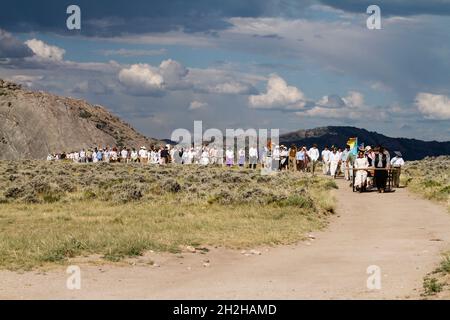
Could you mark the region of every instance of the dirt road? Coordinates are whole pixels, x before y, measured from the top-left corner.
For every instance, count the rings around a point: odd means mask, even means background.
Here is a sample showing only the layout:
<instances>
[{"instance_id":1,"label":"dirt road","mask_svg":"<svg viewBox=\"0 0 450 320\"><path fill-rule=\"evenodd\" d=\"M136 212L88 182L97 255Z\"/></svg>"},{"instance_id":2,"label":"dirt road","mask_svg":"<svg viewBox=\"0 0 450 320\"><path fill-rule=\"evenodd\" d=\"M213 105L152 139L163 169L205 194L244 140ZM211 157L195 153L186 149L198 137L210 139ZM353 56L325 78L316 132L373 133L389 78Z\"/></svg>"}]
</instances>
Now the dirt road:
<instances>
[{"instance_id":1,"label":"dirt road","mask_svg":"<svg viewBox=\"0 0 450 320\"><path fill-rule=\"evenodd\" d=\"M411 194L405 189L398 189L393 193L381 194L375 193L353 194L344 180L338 180L339 190L335 191L338 201L337 216L332 219L328 228L321 232L314 233L315 238L295 245L272 248L258 248L256 254L245 255L241 252L221 249L214 249L205 254L195 253L185 253L181 256L168 254L160 255L151 253L124 266L97 266L90 264L81 264L81 290L67 290L65 268L59 268L45 273L37 272L18 273L6 271L0 271L0 298L31 299L89 299L142 298L195 299L236 298L257 299L342 299L417 298L425 275L438 265L441 251L450 248L450 217L445 208ZM369 266L378 266L381 276L381 289L368 289L366 283L369 276L366 272ZM153 267L146 263L149 258L157 263Z\"/></svg>"}]
</instances>

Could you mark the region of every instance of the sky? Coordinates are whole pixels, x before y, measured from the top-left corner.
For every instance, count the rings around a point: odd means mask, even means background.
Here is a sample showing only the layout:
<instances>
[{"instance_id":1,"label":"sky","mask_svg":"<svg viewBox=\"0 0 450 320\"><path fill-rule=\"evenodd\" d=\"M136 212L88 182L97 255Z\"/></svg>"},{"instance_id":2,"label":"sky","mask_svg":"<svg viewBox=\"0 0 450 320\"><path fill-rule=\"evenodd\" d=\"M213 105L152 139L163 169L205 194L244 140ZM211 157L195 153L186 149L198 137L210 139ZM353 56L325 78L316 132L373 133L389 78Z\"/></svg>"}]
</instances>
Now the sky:
<instances>
[{"instance_id":1,"label":"sky","mask_svg":"<svg viewBox=\"0 0 450 320\"><path fill-rule=\"evenodd\" d=\"M444 141L450 138L450 0L345 0L341 1L321 0L172 0L158 1L150 0L82 1L50 0L36 1L3 1L0 13L0 78L20 83L28 88L86 100L93 104L102 105L149 137L166 138L177 128L193 129L194 120L203 120L203 128L280 129L280 133L329 125L358 127L392 136ZM69 30L66 23L70 15L66 12L68 5L78 5L81 13L81 30ZM372 4L379 5L382 29L368 29L366 21L372 15L365 10Z\"/></svg>"}]
</instances>

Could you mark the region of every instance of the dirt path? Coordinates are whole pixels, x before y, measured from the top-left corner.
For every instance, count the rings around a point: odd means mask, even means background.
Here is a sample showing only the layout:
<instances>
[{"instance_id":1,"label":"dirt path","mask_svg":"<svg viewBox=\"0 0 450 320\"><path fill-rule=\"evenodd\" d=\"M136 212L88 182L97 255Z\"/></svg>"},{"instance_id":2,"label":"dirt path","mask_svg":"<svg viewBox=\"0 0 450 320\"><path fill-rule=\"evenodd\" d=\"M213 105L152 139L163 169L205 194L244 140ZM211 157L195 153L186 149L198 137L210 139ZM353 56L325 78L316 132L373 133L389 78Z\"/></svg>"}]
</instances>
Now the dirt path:
<instances>
[{"instance_id":1,"label":"dirt path","mask_svg":"<svg viewBox=\"0 0 450 320\"><path fill-rule=\"evenodd\" d=\"M81 265L82 279L82 290L66 290L66 274L63 268L45 273L30 272L22 274L5 271L0 272L0 298L12 298L19 299L42 298L46 299L63 298L87 299L94 298L104 299L125 298L211 299L220 298L274 299L281 298L291 299L392 298L416 298L424 275L433 270L440 260L440 251L450 248L450 216L443 207L412 195L405 189L397 189L395 193L385 194L371 193L359 194L351 192L344 181L338 180L340 188L336 193L338 200L338 215L332 219L329 227L322 232L315 233L315 239L292 246L264 249L259 249L262 254L246 256L240 252L219 249L215 249L206 254L186 253L181 257L174 255L159 255L151 254L137 261L136 266L109 266ZM366 270L369 265L377 265L381 270L381 290L369 290L366 286L367 277ZM141 262L150 258L156 261L156 267ZM205 260L209 260L209 266L204 266Z\"/></svg>"}]
</instances>

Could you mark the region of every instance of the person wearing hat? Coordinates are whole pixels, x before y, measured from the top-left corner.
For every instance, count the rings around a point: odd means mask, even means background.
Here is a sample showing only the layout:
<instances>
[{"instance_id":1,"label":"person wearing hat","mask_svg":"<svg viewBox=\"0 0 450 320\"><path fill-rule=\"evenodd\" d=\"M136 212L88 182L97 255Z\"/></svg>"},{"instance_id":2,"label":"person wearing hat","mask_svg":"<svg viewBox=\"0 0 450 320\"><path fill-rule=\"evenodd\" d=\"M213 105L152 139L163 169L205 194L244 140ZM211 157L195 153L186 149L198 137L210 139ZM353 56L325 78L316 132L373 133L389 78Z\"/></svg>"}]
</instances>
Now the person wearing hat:
<instances>
[{"instance_id":1,"label":"person wearing hat","mask_svg":"<svg viewBox=\"0 0 450 320\"><path fill-rule=\"evenodd\" d=\"M289 155L288 150L284 145L281 145L280 152L280 170L287 170L288 168L288 159Z\"/></svg>"},{"instance_id":2,"label":"person wearing hat","mask_svg":"<svg viewBox=\"0 0 450 320\"><path fill-rule=\"evenodd\" d=\"M320 155L319 151L316 144L312 144L314 145L308 150L308 154L311 161L311 172L313 176L315 173L315 168Z\"/></svg>"},{"instance_id":3,"label":"person wearing hat","mask_svg":"<svg viewBox=\"0 0 450 320\"><path fill-rule=\"evenodd\" d=\"M375 153L374 166L378 169L388 169L390 166L390 158L382 146L377 146L374 151ZM385 193L386 187L388 176L388 170L375 170L375 174L374 178L375 180L375 184L379 193Z\"/></svg>"},{"instance_id":4,"label":"person wearing hat","mask_svg":"<svg viewBox=\"0 0 450 320\"><path fill-rule=\"evenodd\" d=\"M393 186L397 188L399 187L400 183L400 179L401 169L402 167L405 163L403 159L402 155L400 151L395 151L395 158L394 156L391 160L391 166L394 168L393 173Z\"/></svg>"}]
</instances>

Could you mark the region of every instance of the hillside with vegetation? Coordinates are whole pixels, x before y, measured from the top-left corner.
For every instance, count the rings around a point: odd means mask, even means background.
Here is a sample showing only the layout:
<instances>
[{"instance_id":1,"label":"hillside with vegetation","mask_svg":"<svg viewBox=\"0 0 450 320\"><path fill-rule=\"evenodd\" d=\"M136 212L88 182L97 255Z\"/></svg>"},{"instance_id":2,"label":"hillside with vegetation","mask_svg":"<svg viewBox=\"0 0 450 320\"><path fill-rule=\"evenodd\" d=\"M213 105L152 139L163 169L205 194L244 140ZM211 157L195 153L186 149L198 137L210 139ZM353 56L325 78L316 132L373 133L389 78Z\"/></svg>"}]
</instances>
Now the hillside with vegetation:
<instances>
[{"instance_id":1,"label":"hillside with vegetation","mask_svg":"<svg viewBox=\"0 0 450 320\"><path fill-rule=\"evenodd\" d=\"M110 112L103 106L90 104L83 100L63 97L40 91L30 91L17 84L0 80L0 159L12 160L21 159L45 159L49 153L56 153L69 152L86 148L116 146L138 147L144 145L149 145L160 142L154 139L148 138L139 133L126 123Z\"/></svg>"}]
</instances>

